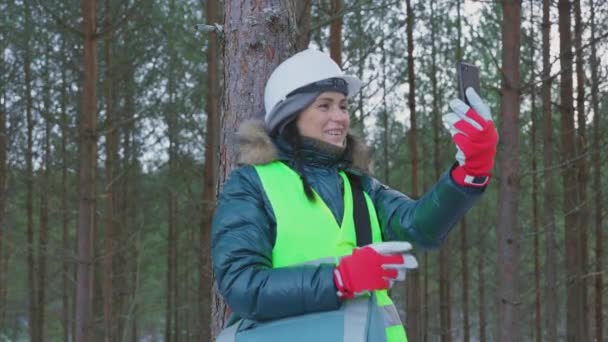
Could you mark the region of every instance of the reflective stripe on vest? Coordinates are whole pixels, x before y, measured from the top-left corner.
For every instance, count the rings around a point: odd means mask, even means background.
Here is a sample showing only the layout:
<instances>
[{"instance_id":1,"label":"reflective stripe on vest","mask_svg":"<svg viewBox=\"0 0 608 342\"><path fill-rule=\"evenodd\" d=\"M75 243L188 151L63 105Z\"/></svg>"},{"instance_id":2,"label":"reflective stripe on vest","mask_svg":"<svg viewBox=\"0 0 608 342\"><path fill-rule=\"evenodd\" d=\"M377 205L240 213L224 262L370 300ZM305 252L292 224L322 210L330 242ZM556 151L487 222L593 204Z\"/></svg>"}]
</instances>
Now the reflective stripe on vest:
<instances>
[{"instance_id":1,"label":"reflective stripe on vest","mask_svg":"<svg viewBox=\"0 0 608 342\"><path fill-rule=\"evenodd\" d=\"M335 263L339 257L350 254L356 246L356 231L354 226L353 203L351 188L348 178L344 172L339 173L344 185L343 198L344 207L341 225L339 225L330 209L318 194L313 189L314 202L307 199L300 176L285 164L277 161L269 164L255 166L267 197L272 207L276 220L276 239L272 255L274 268L300 264L330 263ZM398 342L407 341L406 335L396 309L385 291L374 291L375 301L382 314L388 342ZM369 213L372 232L372 242L382 242L381 232L374 206L368 195L364 193ZM357 305L348 305L345 314L345 331L360 330L361 325L350 325L361 319L352 317L358 310ZM345 341L361 340L350 336L347 340L345 335Z\"/></svg>"}]
</instances>

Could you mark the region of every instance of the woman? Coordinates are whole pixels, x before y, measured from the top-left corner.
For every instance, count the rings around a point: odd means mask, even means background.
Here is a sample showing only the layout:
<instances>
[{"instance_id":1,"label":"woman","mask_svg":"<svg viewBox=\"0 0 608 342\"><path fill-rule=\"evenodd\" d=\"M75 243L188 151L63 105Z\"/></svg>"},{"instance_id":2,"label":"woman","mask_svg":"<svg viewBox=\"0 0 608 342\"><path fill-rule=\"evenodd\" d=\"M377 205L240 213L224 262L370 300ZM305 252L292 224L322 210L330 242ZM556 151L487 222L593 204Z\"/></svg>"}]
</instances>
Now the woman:
<instances>
[{"instance_id":1,"label":"woman","mask_svg":"<svg viewBox=\"0 0 608 342\"><path fill-rule=\"evenodd\" d=\"M360 187L363 191L372 233L372 242L407 241L424 248L438 247L449 231L481 195L489 180L496 150L497 136L487 107L471 88L466 92L473 109L457 99L450 105L455 111L443 118L457 145L457 163L441 177L431 190L417 201L382 184L368 174L369 158L364 144L348 134L350 121L346 101L360 90L362 83L357 78L345 75L329 56L316 50L305 50L286 60L272 72L265 89L265 122L243 124L239 131L241 167L233 170L225 184L213 219L212 236L213 267L219 290L233 312L240 317L258 322L339 310L360 297L360 293L371 291L379 312L384 312L382 324L368 326L367 330L377 330L387 341L406 341L405 332L385 291L399 275L393 270L387 272L387 265L403 262L402 255L408 248L387 253L374 247L356 248L357 233L353 220L357 214L350 190Z\"/></svg>"}]
</instances>

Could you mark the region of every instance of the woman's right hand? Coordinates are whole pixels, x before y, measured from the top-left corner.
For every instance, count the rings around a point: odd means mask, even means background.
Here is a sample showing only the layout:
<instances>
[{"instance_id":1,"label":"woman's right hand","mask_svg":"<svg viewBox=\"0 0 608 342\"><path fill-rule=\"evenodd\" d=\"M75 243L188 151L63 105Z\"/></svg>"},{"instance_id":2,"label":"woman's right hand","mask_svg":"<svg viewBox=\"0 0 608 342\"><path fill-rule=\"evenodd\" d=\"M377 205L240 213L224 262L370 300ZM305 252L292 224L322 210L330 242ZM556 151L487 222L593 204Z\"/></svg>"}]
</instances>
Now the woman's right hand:
<instances>
[{"instance_id":1,"label":"woman's right hand","mask_svg":"<svg viewBox=\"0 0 608 342\"><path fill-rule=\"evenodd\" d=\"M483 187L488 184L494 164L498 141L498 134L492 119L489 106L480 98L473 88L468 88L465 93L471 106L458 99L451 101L450 106L453 112L443 116L443 123L450 132L457 147L456 159L459 165L452 170L451 174L454 181L463 186Z\"/></svg>"}]
</instances>

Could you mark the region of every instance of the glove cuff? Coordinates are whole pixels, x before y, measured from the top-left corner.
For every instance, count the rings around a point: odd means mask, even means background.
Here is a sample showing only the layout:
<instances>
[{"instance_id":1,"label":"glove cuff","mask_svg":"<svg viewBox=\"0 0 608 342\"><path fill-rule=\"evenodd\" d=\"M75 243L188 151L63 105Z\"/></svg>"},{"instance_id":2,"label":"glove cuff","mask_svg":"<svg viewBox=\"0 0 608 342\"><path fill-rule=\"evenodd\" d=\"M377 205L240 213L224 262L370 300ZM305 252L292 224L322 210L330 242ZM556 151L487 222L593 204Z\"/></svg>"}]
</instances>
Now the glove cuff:
<instances>
[{"instance_id":1,"label":"glove cuff","mask_svg":"<svg viewBox=\"0 0 608 342\"><path fill-rule=\"evenodd\" d=\"M463 166L457 166L451 170L451 175L452 179L458 184L462 186L479 187L485 187L489 183L491 176L490 174L482 175L469 175Z\"/></svg>"},{"instance_id":2,"label":"glove cuff","mask_svg":"<svg viewBox=\"0 0 608 342\"><path fill-rule=\"evenodd\" d=\"M335 286L337 290L337 294L340 299L351 299L354 297L354 293L351 292L346 288L344 280L338 268L335 268L333 274L333 278Z\"/></svg>"}]
</instances>

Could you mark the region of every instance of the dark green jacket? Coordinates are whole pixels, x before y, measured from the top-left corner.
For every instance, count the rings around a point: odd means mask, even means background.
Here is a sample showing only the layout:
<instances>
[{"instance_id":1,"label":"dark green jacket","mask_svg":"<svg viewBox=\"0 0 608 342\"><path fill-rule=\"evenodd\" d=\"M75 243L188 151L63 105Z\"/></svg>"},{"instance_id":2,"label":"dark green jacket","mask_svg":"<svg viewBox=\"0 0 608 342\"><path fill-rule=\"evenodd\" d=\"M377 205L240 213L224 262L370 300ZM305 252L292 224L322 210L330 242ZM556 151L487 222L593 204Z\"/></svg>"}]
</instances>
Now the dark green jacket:
<instances>
[{"instance_id":1,"label":"dark green jacket","mask_svg":"<svg viewBox=\"0 0 608 342\"><path fill-rule=\"evenodd\" d=\"M298 266L272 269L272 251L276 236L276 219L253 165L280 160L293 167L292 150L283 140L270 138L259 121L245 124L239 131L241 167L232 171L224 185L213 219L211 244L213 267L219 290L234 313L241 317L256 320L268 320L307 313L337 309L340 305L333 280L333 265L309 266ZM346 153L337 153L310 141L305 141L301 156L305 175L311 185L332 211L338 222L342 216L343 206L341 178L337 172L341 169L359 176L364 190L374 203L384 240L406 240L419 247L430 248L439 246L449 231L472 205L483 190L462 187L453 182L447 171L438 181L431 190L418 200L414 200L401 193L382 184L364 172L369 165L365 146L349 136L349 146Z\"/></svg>"}]
</instances>

